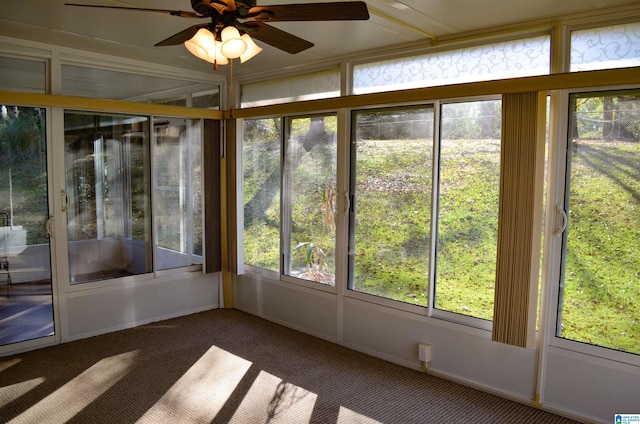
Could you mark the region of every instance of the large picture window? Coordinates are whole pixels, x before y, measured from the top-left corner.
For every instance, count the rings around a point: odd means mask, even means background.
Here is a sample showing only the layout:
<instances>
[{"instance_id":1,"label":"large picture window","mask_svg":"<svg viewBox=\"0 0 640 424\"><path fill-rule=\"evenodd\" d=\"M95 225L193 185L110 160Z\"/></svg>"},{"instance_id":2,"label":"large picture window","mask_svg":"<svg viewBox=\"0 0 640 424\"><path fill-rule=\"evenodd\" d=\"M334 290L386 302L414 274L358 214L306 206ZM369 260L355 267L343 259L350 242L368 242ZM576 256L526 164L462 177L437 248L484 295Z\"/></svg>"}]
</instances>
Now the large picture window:
<instances>
[{"instance_id":1,"label":"large picture window","mask_svg":"<svg viewBox=\"0 0 640 424\"><path fill-rule=\"evenodd\" d=\"M640 354L640 205L640 91L576 94L571 97L571 115L567 154L567 171L565 208L568 213L568 228L564 237L563 272L560 287L556 335L561 338L632 353Z\"/></svg>"}]
</instances>

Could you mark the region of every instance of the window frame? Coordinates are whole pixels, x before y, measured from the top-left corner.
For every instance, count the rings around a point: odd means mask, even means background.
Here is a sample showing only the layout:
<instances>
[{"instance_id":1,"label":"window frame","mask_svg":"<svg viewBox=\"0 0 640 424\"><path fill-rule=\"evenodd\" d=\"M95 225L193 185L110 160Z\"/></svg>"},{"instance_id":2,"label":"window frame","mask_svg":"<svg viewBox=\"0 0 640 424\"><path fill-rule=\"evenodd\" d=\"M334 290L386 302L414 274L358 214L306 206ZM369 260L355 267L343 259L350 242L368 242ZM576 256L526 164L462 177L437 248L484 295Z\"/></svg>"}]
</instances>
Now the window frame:
<instances>
[{"instance_id":1,"label":"window frame","mask_svg":"<svg viewBox=\"0 0 640 424\"><path fill-rule=\"evenodd\" d=\"M278 205L279 209L278 213L279 219L282 214L281 209L281 194L282 166L283 122L284 118L282 114L271 114L273 115L255 116L245 119L238 119L236 125L236 131L239 140L237 150L237 188L238 192L236 209L237 213L238 248L237 247L238 269L238 274L242 274L246 271L251 272L267 277L278 279L282 268L282 261L281 244L279 240L278 245L278 270L267 269L259 266L246 263L245 258L244 240L245 236L244 192L244 122L248 120L261 120L276 119L280 120L280 130L277 135L279 163L279 177L278 181L280 193L278 200ZM278 232L281 238L281 227Z\"/></svg>"},{"instance_id":2,"label":"window frame","mask_svg":"<svg viewBox=\"0 0 640 424\"><path fill-rule=\"evenodd\" d=\"M136 281L140 279L153 278L154 274L153 250L151 245L153 244L152 217L152 182L151 141L152 122L151 115L138 113L99 111L86 110L79 108L65 108L60 111L63 120L61 124L65 143L60 144L62 157L61 166L63 170L61 175L63 187L61 194L64 198L64 205L61 212L62 218L65 223L63 241L65 248L65 254L66 267L68 274L66 280L70 287L79 288L102 287L112 281ZM72 271L75 267L72 262L72 255L71 242L95 241L113 239L111 236L103 237L99 227L105 225L104 210L100 204L104 190L102 182L98 182L97 177L93 187L101 189L101 193L95 195L96 229L96 238L74 240L70 240L69 227L70 219L68 210L69 196L69 183L76 180L68 180L69 165L67 156L66 129L66 115L78 116L114 118L137 123L139 119L147 124L143 144L146 167L142 171L147 180L142 182L149 194L144 201L144 213L150 215L144 217L144 225L149 227L148 234L145 230L145 240L136 240L142 243L146 252L143 260L150 269L144 272L124 276L112 277L76 281L72 281ZM118 218L122 224L123 233L115 235L131 245L136 243L132 233L133 211L133 192L131 188L131 172L133 168L130 159L130 155L119 151L114 160L116 166L121 165L116 161L123 157L124 177L120 179L124 187L121 200L117 192L112 195L112 199L120 200L122 213ZM112 141L122 145L127 149L131 148L123 132L125 142L113 139L98 138L104 143ZM92 155L101 161L110 157L109 153L101 151L98 155L94 146ZM105 166L103 162L98 162L94 159L92 168ZM117 125L109 124L106 128L119 128L122 124L119 120ZM112 174L102 171L103 177ZM74 214L71 218L76 219Z\"/></svg>"},{"instance_id":3,"label":"window frame","mask_svg":"<svg viewBox=\"0 0 640 424\"><path fill-rule=\"evenodd\" d=\"M238 151L238 180L237 189L239 194L237 207L238 213L238 230L242 232L242 237L238 237L238 258L243 262L238 264L238 274L249 273L269 278L284 283L300 287L336 294L338 290L338 267L336 263L336 284L332 286L284 274L286 239L287 235L283 224L285 213L285 200L283 194L285 163L285 147L289 119L308 118L315 116L335 116L338 127L336 135L339 138L340 128L340 112L335 110L321 110L308 113L287 113L251 116L245 120L257 120L277 118L281 120L281 130L279 134L280 164L280 177L278 182L280 191L280 195L278 200L280 221L279 232L280 238L278 242L279 254L279 271L272 270L249 264L244 261L244 203L243 199L244 183L242 176L243 164L242 145L243 141L243 119L238 120L238 132L239 136ZM336 238L336 245L333 249L337 249L338 241ZM338 140L338 150L340 149Z\"/></svg>"}]
</instances>

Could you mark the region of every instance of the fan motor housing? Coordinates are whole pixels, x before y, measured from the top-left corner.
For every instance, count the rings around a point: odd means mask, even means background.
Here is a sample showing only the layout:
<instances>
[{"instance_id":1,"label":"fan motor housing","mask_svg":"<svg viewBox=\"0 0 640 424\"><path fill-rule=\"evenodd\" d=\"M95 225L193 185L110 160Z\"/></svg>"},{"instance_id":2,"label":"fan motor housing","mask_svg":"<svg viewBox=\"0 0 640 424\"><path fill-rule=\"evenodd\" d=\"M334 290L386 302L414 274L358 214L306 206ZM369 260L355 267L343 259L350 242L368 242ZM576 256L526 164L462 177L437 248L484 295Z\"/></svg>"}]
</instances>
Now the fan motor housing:
<instances>
[{"instance_id":1,"label":"fan motor housing","mask_svg":"<svg viewBox=\"0 0 640 424\"><path fill-rule=\"evenodd\" d=\"M191 3L193 10L202 15L209 16L214 12L218 13L218 9L213 5L216 4L223 6L227 6L229 2L234 1L237 9L243 9L247 10L252 7L256 6L256 0L242 0L238 1L230 0L191 0Z\"/></svg>"}]
</instances>

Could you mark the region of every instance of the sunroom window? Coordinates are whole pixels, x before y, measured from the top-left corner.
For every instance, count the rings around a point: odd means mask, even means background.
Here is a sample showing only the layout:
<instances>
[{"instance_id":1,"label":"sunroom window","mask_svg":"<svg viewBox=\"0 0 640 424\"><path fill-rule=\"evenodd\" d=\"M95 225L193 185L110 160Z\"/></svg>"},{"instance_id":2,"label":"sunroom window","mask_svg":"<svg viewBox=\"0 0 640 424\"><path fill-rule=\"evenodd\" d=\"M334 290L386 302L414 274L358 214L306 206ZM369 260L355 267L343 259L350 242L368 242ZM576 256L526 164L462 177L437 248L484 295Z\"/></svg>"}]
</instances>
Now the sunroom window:
<instances>
[{"instance_id":1,"label":"sunroom window","mask_svg":"<svg viewBox=\"0 0 640 424\"><path fill-rule=\"evenodd\" d=\"M66 187L64 195L66 204L70 281L74 284L152 272L151 238L149 118L144 116L97 114L67 111L64 116Z\"/></svg>"},{"instance_id":2,"label":"sunroom window","mask_svg":"<svg viewBox=\"0 0 640 424\"><path fill-rule=\"evenodd\" d=\"M576 94L571 97L571 115L567 152L567 169L565 195L565 208L568 214L568 225L564 240L563 269L560 285L556 335L560 338L632 353L640 354L640 199L640 90L609 93L594 93Z\"/></svg>"},{"instance_id":3,"label":"sunroom window","mask_svg":"<svg viewBox=\"0 0 640 424\"><path fill-rule=\"evenodd\" d=\"M550 37L546 35L532 37L465 48L450 50L357 65L353 66L353 92L357 94L470 82L548 74L550 70Z\"/></svg>"},{"instance_id":4,"label":"sunroom window","mask_svg":"<svg viewBox=\"0 0 640 424\"><path fill-rule=\"evenodd\" d=\"M336 97L340 96L340 73L339 69L331 69L331 70L315 72L306 74L251 83L242 84L241 102L243 108L284 103L291 102Z\"/></svg>"},{"instance_id":5,"label":"sunroom window","mask_svg":"<svg viewBox=\"0 0 640 424\"><path fill-rule=\"evenodd\" d=\"M640 22L613 25L604 27L575 30L571 32L571 52L570 57L571 71L579 71L640 66L640 50L638 46L640 42Z\"/></svg>"},{"instance_id":6,"label":"sunroom window","mask_svg":"<svg viewBox=\"0 0 640 424\"><path fill-rule=\"evenodd\" d=\"M197 120L157 117L154 120L154 189L157 270L161 270L202 264L202 199L201 122Z\"/></svg>"},{"instance_id":7,"label":"sunroom window","mask_svg":"<svg viewBox=\"0 0 640 424\"><path fill-rule=\"evenodd\" d=\"M434 309L490 320L493 316L497 245L500 178L501 105L500 99L468 102L443 104L441 108L441 128L440 133L438 207L435 289Z\"/></svg>"},{"instance_id":8,"label":"sunroom window","mask_svg":"<svg viewBox=\"0 0 640 424\"><path fill-rule=\"evenodd\" d=\"M349 286L351 290L422 306L428 306L431 240L433 131L434 112L432 105L353 112L353 124L351 160L351 207L349 259L350 270Z\"/></svg>"},{"instance_id":9,"label":"sunroom window","mask_svg":"<svg viewBox=\"0 0 640 424\"><path fill-rule=\"evenodd\" d=\"M277 272L280 270L280 200L281 118L275 117L271 118L243 120L242 166L243 184L244 248L243 252L245 264Z\"/></svg>"},{"instance_id":10,"label":"sunroom window","mask_svg":"<svg viewBox=\"0 0 640 424\"><path fill-rule=\"evenodd\" d=\"M333 286L335 282L335 227L337 136L337 118L334 114L291 118L286 120L284 163L282 184L283 202L282 226L283 230L283 274L296 278Z\"/></svg>"}]
</instances>

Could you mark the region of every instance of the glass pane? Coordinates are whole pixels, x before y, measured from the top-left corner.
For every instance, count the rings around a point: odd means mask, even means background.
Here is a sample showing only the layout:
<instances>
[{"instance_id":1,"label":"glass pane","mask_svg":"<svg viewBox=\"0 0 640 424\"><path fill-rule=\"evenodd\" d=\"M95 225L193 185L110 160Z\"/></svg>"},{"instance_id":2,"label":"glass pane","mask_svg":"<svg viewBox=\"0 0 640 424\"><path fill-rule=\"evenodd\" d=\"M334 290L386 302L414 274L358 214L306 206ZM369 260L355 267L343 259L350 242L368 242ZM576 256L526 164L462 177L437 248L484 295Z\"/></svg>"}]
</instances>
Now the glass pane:
<instances>
[{"instance_id":1,"label":"glass pane","mask_svg":"<svg viewBox=\"0 0 640 424\"><path fill-rule=\"evenodd\" d=\"M209 109L218 105L211 104L218 100L219 84L201 83L185 80L175 79L144 74L139 74L64 64L62 68L62 94L66 96L74 96L167 104L185 98L187 105L191 100L192 94L196 92L198 97L205 91L211 93L211 97L193 102Z\"/></svg>"},{"instance_id":2,"label":"glass pane","mask_svg":"<svg viewBox=\"0 0 640 424\"><path fill-rule=\"evenodd\" d=\"M202 93L194 93L191 97L192 101L190 106L196 108L211 109L216 109L216 110L220 108L220 92L218 88L215 89L208 92Z\"/></svg>"},{"instance_id":3,"label":"glass pane","mask_svg":"<svg viewBox=\"0 0 640 424\"><path fill-rule=\"evenodd\" d=\"M496 270L501 123L501 102L497 100L447 104L441 107L441 126L436 268L434 308L490 320L493 316L494 288Z\"/></svg>"},{"instance_id":4,"label":"glass pane","mask_svg":"<svg viewBox=\"0 0 640 424\"><path fill-rule=\"evenodd\" d=\"M49 235L46 230L49 213L48 206L48 194L46 134L46 116L45 109L2 105L0 109L0 346L52 335L54 331Z\"/></svg>"},{"instance_id":5,"label":"glass pane","mask_svg":"<svg viewBox=\"0 0 640 424\"><path fill-rule=\"evenodd\" d=\"M340 96L340 73L339 69L312 73L242 85L242 107L252 107L257 106L325 98L336 97Z\"/></svg>"},{"instance_id":6,"label":"glass pane","mask_svg":"<svg viewBox=\"0 0 640 424\"><path fill-rule=\"evenodd\" d=\"M571 52L570 56L571 66L570 71L579 71L640 66L640 51L637 47L640 43L640 22L602 27L571 31Z\"/></svg>"},{"instance_id":7,"label":"glass pane","mask_svg":"<svg viewBox=\"0 0 640 424\"><path fill-rule=\"evenodd\" d=\"M14 91L46 94L46 63L43 61L29 60L6 57L0 57L0 91Z\"/></svg>"},{"instance_id":8,"label":"glass pane","mask_svg":"<svg viewBox=\"0 0 640 424\"><path fill-rule=\"evenodd\" d=\"M65 112L65 161L70 278L72 284L147 273L152 271L150 203L149 118L140 116L103 115L75 112Z\"/></svg>"},{"instance_id":9,"label":"glass pane","mask_svg":"<svg viewBox=\"0 0 640 424\"><path fill-rule=\"evenodd\" d=\"M350 262L349 289L423 306L428 306L429 261L431 230L433 127L434 112L432 107L421 107L358 112L353 115L354 129L352 147L351 191L353 205L350 226Z\"/></svg>"},{"instance_id":10,"label":"glass pane","mask_svg":"<svg viewBox=\"0 0 640 424\"><path fill-rule=\"evenodd\" d=\"M571 148L567 150L569 167L567 198L569 225L565 237L564 279L561 286L557 336L572 340L640 354L640 241L640 91L615 94L598 94L580 95L572 98L572 126L570 134Z\"/></svg>"},{"instance_id":11,"label":"glass pane","mask_svg":"<svg viewBox=\"0 0 640 424\"><path fill-rule=\"evenodd\" d=\"M156 216L155 220L157 244L156 249L157 269L161 270L202 264L202 234L201 141L200 120L195 120L159 117L154 119L154 137L155 147L154 156Z\"/></svg>"},{"instance_id":12,"label":"glass pane","mask_svg":"<svg viewBox=\"0 0 640 424\"><path fill-rule=\"evenodd\" d=\"M522 39L426 54L418 56L407 57L353 66L353 92L357 94L451 84L549 74L550 68L550 37L546 35Z\"/></svg>"},{"instance_id":13,"label":"glass pane","mask_svg":"<svg viewBox=\"0 0 640 424\"><path fill-rule=\"evenodd\" d=\"M280 164L281 155L280 144L282 131L280 118L266 118L262 119L244 120L243 125L243 139L242 162L244 203L244 260L245 264L280 272Z\"/></svg>"},{"instance_id":14,"label":"glass pane","mask_svg":"<svg viewBox=\"0 0 640 424\"><path fill-rule=\"evenodd\" d=\"M285 253L284 274L333 286L335 281L335 226L337 121L334 115L295 118L287 120L287 137L283 181L284 209L283 219L284 245L283 252Z\"/></svg>"}]
</instances>

